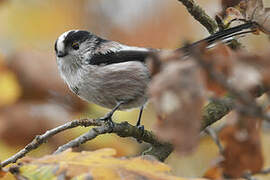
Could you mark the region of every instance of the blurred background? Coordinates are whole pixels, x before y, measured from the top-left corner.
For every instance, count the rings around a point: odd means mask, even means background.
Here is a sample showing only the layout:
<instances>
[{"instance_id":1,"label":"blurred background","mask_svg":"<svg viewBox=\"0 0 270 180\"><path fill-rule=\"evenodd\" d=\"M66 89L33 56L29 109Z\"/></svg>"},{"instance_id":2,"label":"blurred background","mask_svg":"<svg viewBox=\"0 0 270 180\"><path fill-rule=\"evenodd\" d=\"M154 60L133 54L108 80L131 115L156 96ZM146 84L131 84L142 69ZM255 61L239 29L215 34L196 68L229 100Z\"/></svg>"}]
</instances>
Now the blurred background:
<instances>
[{"instance_id":1,"label":"blurred background","mask_svg":"<svg viewBox=\"0 0 270 180\"><path fill-rule=\"evenodd\" d=\"M83 29L88 30L100 36L129 45L156 48L173 49L181 46L186 41L195 41L208 36L207 30L191 17L181 3L176 0L115 0L111 1L105 0L23 0L0 0L0 160L7 158L29 143L36 135L56 126L77 118L90 117L99 117L105 114L108 110L92 104L88 104L72 95L58 74L54 54L54 43L57 37L64 32L71 29ZM218 155L218 150L214 143L209 138L203 137L196 151L190 155L180 156L173 153L166 161L172 168L175 175L190 177L201 176L215 161ZM112 147L116 149L119 156L132 156L137 154L148 146L144 144L139 144L131 138L120 138L114 135L104 135L82 146L77 150L90 150L105 147ZM31 154L35 158L52 152L60 145L87 131L87 128L76 128L51 138L48 143L42 146ZM249 51L260 52L268 50L269 44L268 39L265 35L255 36L251 35L247 38L243 38L241 42ZM198 2L212 17L222 10L221 2L216 0L198 0ZM151 129L156 118L150 102L143 115L143 123L146 129ZM138 115L138 110L126 112L118 112L113 116L116 121L128 120L134 125ZM270 152L269 134L263 133L263 144L264 152ZM266 164L270 165L269 154L265 153ZM266 0L264 4L270 6L270 1Z\"/></svg>"}]
</instances>

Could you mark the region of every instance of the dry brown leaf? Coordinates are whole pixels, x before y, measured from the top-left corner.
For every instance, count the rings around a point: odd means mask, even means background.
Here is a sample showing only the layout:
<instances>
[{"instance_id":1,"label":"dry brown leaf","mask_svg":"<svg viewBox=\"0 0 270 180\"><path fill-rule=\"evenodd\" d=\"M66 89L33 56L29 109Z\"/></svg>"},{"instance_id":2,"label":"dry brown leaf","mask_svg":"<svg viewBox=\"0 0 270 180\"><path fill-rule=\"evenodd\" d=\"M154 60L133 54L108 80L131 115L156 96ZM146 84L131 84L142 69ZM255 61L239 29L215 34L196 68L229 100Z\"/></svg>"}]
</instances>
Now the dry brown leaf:
<instances>
[{"instance_id":1,"label":"dry brown leaf","mask_svg":"<svg viewBox=\"0 0 270 180\"><path fill-rule=\"evenodd\" d=\"M226 25L231 23L233 21L231 20L240 19L244 19L244 17L242 13L241 14L240 10L234 7L230 7L228 8L227 8L225 12L225 16L223 20L223 23ZM243 22L239 22L237 23L241 23Z\"/></svg>"},{"instance_id":2,"label":"dry brown leaf","mask_svg":"<svg viewBox=\"0 0 270 180\"><path fill-rule=\"evenodd\" d=\"M270 32L270 22L269 18L270 14L270 8L265 8L263 2L263 0L245 0L247 1L242 1L240 7L244 10L243 13L244 16L247 21L251 21L255 22L259 25L259 29L263 32L269 34Z\"/></svg>"},{"instance_id":3,"label":"dry brown leaf","mask_svg":"<svg viewBox=\"0 0 270 180\"><path fill-rule=\"evenodd\" d=\"M229 81L234 88L244 91L248 91L252 89L253 89L261 84L262 80L261 72L255 67L247 63L244 63L239 61L234 63L236 64L234 65L232 74L229 78Z\"/></svg>"},{"instance_id":4,"label":"dry brown leaf","mask_svg":"<svg viewBox=\"0 0 270 180\"><path fill-rule=\"evenodd\" d=\"M224 157L225 159L221 164L224 174L230 177L235 178L243 176L247 172L255 173L260 171L262 169L264 160L263 157L260 137L261 121L260 119L255 119L245 116L241 116L237 124L235 125L230 125L226 127L221 131L220 136L221 140L225 143Z\"/></svg>"},{"instance_id":5,"label":"dry brown leaf","mask_svg":"<svg viewBox=\"0 0 270 180\"><path fill-rule=\"evenodd\" d=\"M233 7L239 4L241 0L223 0L221 1L222 9L226 10L228 7Z\"/></svg>"},{"instance_id":6,"label":"dry brown leaf","mask_svg":"<svg viewBox=\"0 0 270 180\"><path fill-rule=\"evenodd\" d=\"M248 20L254 20L259 17L264 15L264 11L263 0L247 0L246 3L246 5L244 6L246 9L245 14L245 18Z\"/></svg>"},{"instance_id":7,"label":"dry brown leaf","mask_svg":"<svg viewBox=\"0 0 270 180\"><path fill-rule=\"evenodd\" d=\"M261 30L265 33L269 34L270 32L270 22L269 18L270 14L270 8L264 8L262 0L248 0L247 3L246 18L248 20L250 20L254 21L260 25L260 30Z\"/></svg>"},{"instance_id":8,"label":"dry brown leaf","mask_svg":"<svg viewBox=\"0 0 270 180\"><path fill-rule=\"evenodd\" d=\"M177 152L186 153L184 152L189 152L196 146L201 122L201 112L204 100L203 96L204 92L203 80L201 78L198 67L191 61L182 61L177 60L176 62L168 62L159 74L154 77L150 85L149 91L156 111L161 120L156 125L156 133L161 139L172 142Z\"/></svg>"},{"instance_id":9,"label":"dry brown leaf","mask_svg":"<svg viewBox=\"0 0 270 180\"><path fill-rule=\"evenodd\" d=\"M167 63L171 61L175 61L178 58L184 55L180 51L162 50L162 51L151 54L146 60L146 63L148 68L150 72L151 77L152 77L159 73L161 70L164 63Z\"/></svg>"},{"instance_id":10,"label":"dry brown leaf","mask_svg":"<svg viewBox=\"0 0 270 180\"><path fill-rule=\"evenodd\" d=\"M264 54L261 58L260 56L256 56L247 52L241 51L234 52L230 50L226 45L220 44L212 49L204 52L203 59L207 64L213 68L217 75L222 76L227 79L227 83L234 87L235 89L243 91L249 91L262 84L264 75L269 72L269 64L267 67L265 61L266 59ZM224 95L227 91L223 86L222 82L217 82L209 73L209 72L202 69L203 74L204 72L205 82L208 90L215 92L216 95Z\"/></svg>"},{"instance_id":11,"label":"dry brown leaf","mask_svg":"<svg viewBox=\"0 0 270 180\"><path fill-rule=\"evenodd\" d=\"M269 18L270 14L270 8L265 8L263 4L263 0L241 0L238 5L234 5L227 8L225 12L225 16L224 21L223 19L225 25L231 22L232 20L237 19L242 19L246 21L250 21L255 22L257 23L257 27L252 30L258 30L253 32L255 34L259 34L260 30L261 31L267 34L270 34L270 22ZM242 21L235 21L239 23Z\"/></svg>"},{"instance_id":12,"label":"dry brown leaf","mask_svg":"<svg viewBox=\"0 0 270 180\"><path fill-rule=\"evenodd\" d=\"M205 51L205 53L203 56L205 61L209 64L219 73L225 76L225 77L229 77L232 73L233 63L233 56L232 52L229 47L226 46L222 44L220 44L207 51ZM216 95L220 95L219 96L223 95L227 92L220 84L215 81L209 76L207 72L204 71L204 69L201 71L204 73L205 81L207 89L216 93Z\"/></svg>"},{"instance_id":13,"label":"dry brown leaf","mask_svg":"<svg viewBox=\"0 0 270 180\"><path fill-rule=\"evenodd\" d=\"M219 16L221 16L221 19L226 19L227 14L228 15L226 11L228 10L226 9L237 6L240 2L242 0L221 0L221 9L222 9L220 13L219 12ZM226 25L226 23L224 22L222 23Z\"/></svg>"},{"instance_id":14,"label":"dry brown leaf","mask_svg":"<svg viewBox=\"0 0 270 180\"><path fill-rule=\"evenodd\" d=\"M253 73L246 70L249 70L247 69L242 69L246 71L246 72L246 75L244 79L243 77L241 82L246 81L250 82L253 81L254 86L259 85L263 85L264 88L269 89L270 87L270 63L269 61L270 53L264 53L259 55L253 54L248 53L243 51L241 51L235 54L236 56L237 61L243 64L243 63L249 66L250 68L252 65L253 69ZM251 77L252 73L253 75L253 78L251 79L247 77ZM257 76L258 77L254 79L255 76ZM257 72L254 71L255 69Z\"/></svg>"},{"instance_id":15,"label":"dry brown leaf","mask_svg":"<svg viewBox=\"0 0 270 180\"><path fill-rule=\"evenodd\" d=\"M30 180L35 179L43 180L60 179L91 179L114 180L119 180L126 179L131 180L135 179L168 180L188 180L186 179L173 176L169 175L170 169L166 164L159 162L155 160L149 160L145 158L140 157L130 158L118 158L112 157L117 153L112 149L101 149L96 151L90 152L72 152L68 150L62 153L55 155L49 155L39 159L27 159L26 161L22 160L22 165L15 168L19 168L17 172L13 174L18 178L24 177ZM195 178L190 180L204 180Z\"/></svg>"}]
</instances>

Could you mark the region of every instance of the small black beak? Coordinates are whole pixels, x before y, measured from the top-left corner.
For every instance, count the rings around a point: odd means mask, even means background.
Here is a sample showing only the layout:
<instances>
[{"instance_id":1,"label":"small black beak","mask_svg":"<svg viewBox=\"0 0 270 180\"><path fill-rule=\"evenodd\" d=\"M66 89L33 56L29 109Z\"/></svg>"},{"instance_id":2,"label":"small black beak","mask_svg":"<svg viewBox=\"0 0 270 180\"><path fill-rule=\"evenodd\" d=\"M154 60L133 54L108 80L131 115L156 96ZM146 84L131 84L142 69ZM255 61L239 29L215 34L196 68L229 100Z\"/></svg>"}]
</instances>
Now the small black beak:
<instances>
[{"instance_id":1,"label":"small black beak","mask_svg":"<svg viewBox=\"0 0 270 180\"><path fill-rule=\"evenodd\" d=\"M67 53L66 52L58 51L57 53L57 57L61 58L67 55Z\"/></svg>"}]
</instances>

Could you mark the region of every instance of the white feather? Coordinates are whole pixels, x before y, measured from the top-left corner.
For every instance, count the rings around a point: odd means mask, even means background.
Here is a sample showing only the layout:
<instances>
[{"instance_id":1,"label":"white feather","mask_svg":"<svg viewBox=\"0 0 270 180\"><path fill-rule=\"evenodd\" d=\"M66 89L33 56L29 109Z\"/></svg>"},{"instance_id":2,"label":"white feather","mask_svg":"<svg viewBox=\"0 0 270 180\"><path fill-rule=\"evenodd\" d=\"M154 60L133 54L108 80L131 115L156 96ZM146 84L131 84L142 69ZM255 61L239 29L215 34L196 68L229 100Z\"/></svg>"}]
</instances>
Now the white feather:
<instances>
[{"instance_id":1,"label":"white feather","mask_svg":"<svg viewBox=\"0 0 270 180\"><path fill-rule=\"evenodd\" d=\"M61 35L60 35L57 41L57 50L60 51L64 51L65 49L64 41L66 37L71 31L75 31L76 32L80 30L70 30L65 32Z\"/></svg>"},{"instance_id":2,"label":"white feather","mask_svg":"<svg viewBox=\"0 0 270 180\"><path fill-rule=\"evenodd\" d=\"M120 44L120 48L122 48L119 50L124 51L150 51L146 48L138 47L123 45L124 44Z\"/></svg>"}]
</instances>

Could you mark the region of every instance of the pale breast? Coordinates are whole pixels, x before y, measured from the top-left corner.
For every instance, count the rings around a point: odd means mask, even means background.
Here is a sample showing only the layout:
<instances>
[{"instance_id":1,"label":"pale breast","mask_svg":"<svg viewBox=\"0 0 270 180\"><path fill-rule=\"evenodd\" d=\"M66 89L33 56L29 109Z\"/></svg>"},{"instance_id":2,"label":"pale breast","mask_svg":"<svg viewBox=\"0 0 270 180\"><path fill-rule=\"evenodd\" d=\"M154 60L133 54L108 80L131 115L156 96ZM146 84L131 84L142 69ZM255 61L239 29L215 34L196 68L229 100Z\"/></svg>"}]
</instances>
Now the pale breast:
<instances>
[{"instance_id":1,"label":"pale breast","mask_svg":"<svg viewBox=\"0 0 270 180\"><path fill-rule=\"evenodd\" d=\"M95 66L95 68L92 66L85 67L83 71L79 73L79 79L77 87L79 88L78 94L81 98L107 108L113 108L117 102L122 101L127 101L120 109L127 109L139 107L143 105L147 100L147 96L146 94L148 82L150 81L149 72L147 68L143 63L134 61L130 62L119 63L102 66Z\"/></svg>"}]
</instances>

